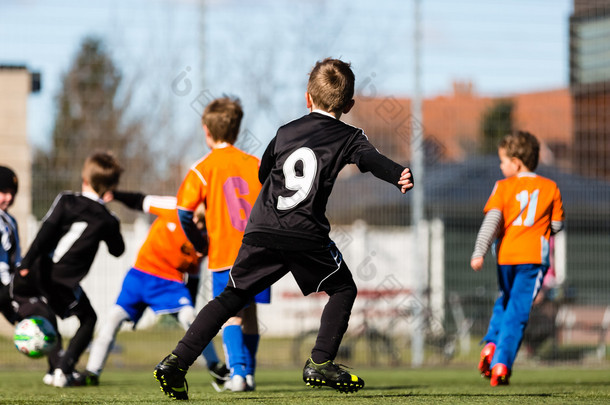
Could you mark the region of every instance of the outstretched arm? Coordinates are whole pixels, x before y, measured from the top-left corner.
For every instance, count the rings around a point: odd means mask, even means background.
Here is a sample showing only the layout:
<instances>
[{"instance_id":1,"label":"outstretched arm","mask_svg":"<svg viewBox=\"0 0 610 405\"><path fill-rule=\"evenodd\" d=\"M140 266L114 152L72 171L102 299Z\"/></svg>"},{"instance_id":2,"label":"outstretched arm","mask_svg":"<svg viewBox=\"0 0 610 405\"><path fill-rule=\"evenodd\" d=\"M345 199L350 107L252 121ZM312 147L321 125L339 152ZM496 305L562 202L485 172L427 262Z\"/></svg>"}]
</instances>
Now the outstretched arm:
<instances>
[{"instance_id":1,"label":"outstretched arm","mask_svg":"<svg viewBox=\"0 0 610 405\"><path fill-rule=\"evenodd\" d=\"M151 213L160 216L165 212L173 211L177 209L177 201L175 196L169 196L147 195L137 192L114 191L113 195L113 199L122 203L129 208L147 213Z\"/></svg>"},{"instance_id":2,"label":"outstretched arm","mask_svg":"<svg viewBox=\"0 0 610 405\"><path fill-rule=\"evenodd\" d=\"M135 210L144 211L143 207L143 203L146 196L145 194L138 192L130 192L114 190L113 193L113 199L122 203L129 208Z\"/></svg>"},{"instance_id":3,"label":"outstretched arm","mask_svg":"<svg viewBox=\"0 0 610 405\"><path fill-rule=\"evenodd\" d=\"M360 155L357 165L362 172L370 171L374 176L398 187L402 193L405 193L412 188L414 184L412 174L409 168L402 166L383 155L373 148L371 148Z\"/></svg>"}]
</instances>

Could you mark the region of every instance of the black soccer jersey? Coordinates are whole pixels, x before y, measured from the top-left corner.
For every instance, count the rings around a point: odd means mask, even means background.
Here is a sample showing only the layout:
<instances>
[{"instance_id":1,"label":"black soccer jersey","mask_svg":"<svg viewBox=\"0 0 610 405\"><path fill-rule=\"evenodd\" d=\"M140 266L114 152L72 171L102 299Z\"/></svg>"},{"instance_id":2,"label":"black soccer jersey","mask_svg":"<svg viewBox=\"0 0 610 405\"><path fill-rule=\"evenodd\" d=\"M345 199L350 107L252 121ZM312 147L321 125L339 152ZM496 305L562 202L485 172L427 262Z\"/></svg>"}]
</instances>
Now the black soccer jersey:
<instances>
[{"instance_id":1,"label":"black soccer jersey","mask_svg":"<svg viewBox=\"0 0 610 405\"><path fill-rule=\"evenodd\" d=\"M369 141L363 131L325 114L314 112L282 126L268 146L261 160L259 179L263 186L251 213L244 237L245 243L259 246L289 248L297 250L326 246L329 241L330 224L325 214L327 202L339 172L346 164L356 164L362 172L371 171L375 176L387 181L397 187L403 167L380 154Z\"/></svg>"},{"instance_id":2,"label":"black soccer jersey","mask_svg":"<svg viewBox=\"0 0 610 405\"><path fill-rule=\"evenodd\" d=\"M125 246L120 230L120 226L118 218L110 212L100 200L86 194L63 192L56 199L43 220L43 224L27 254L22 261L22 268L30 268L41 263L49 263L49 260L35 260L47 255L51 260L52 264L50 269L38 269L42 272L50 271L51 281L72 288L76 287L89 271L101 241L106 243L109 253L118 257L124 252Z\"/></svg>"}]
</instances>

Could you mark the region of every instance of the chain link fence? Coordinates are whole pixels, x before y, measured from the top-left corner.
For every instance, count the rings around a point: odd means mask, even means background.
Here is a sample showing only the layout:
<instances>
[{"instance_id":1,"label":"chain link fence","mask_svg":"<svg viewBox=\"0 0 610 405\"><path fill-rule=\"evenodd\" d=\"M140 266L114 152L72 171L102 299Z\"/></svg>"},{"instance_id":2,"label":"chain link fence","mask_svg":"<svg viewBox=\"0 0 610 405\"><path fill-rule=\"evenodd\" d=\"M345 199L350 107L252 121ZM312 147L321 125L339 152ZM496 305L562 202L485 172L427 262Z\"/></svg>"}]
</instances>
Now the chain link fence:
<instances>
[{"instance_id":1,"label":"chain link fence","mask_svg":"<svg viewBox=\"0 0 610 405\"><path fill-rule=\"evenodd\" d=\"M426 365L461 364L474 366L498 290L494 260L488 256L483 271L475 274L469 264L484 205L496 180L502 179L497 156L485 146L506 128L530 130L542 140L543 150L538 173L556 181L562 193L567 225L554 241L554 280L548 281L533 308L518 362L578 362L607 364L610 320L610 175L606 167L610 159L609 61L596 53L596 45L610 43L610 6L586 8L579 1L562 3L563 15L544 11L546 2L532 2L532 12L519 14L488 12L484 25L477 25L477 2L467 2L460 10L456 24L463 29L451 39L451 28L436 32L454 2L440 1L442 8L423 4L424 46L424 81L429 81L451 67L434 62L442 51L462 65L453 76L465 78L430 89L423 99L424 173L415 173L416 187L424 188L425 224L416 236L411 225L411 197L352 167L343 170L327 207L333 235L354 275L360 291L339 360L351 365L411 366L416 355ZM369 13L373 25L384 33L389 49L371 46L371 57L363 56L357 43L326 44L315 40L300 54L293 52L300 39L293 35L278 45L287 55L264 52L267 61L233 49L237 34L219 27L212 20L229 21L235 2L185 10L182 3L164 19L150 11L164 32L176 31L172 38L158 39L141 22L125 23L132 6L116 7L114 21L162 45L165 53L143 70L129 55L129 45L109 34L109 55L125 74L124 88L131 88L132 107L123 111L129 122L139 117L138 140L119 152L127 174L121 188L172 196L191 163L206 153L198 115L210 99L228 92L243 98L246 114L238 146L259 157L278 126L306 112L293 101L305 90L306 73L314 61L345 48L357 74L356 107L344 120L363 129L379 151L408 166L411 159L411 103L405 70L411 62L395 54L409 34L410 22L395 18L385 25L374 21L375 16L410 12L403 2L387 0L377 7L345 2L345 12L357 22ZM301 367L312 344L326 296L302 297L290 275L273 287L272 305L259 306L261 336L260 366ZM115 302L124 275L132 264L153 218L134 214L112 202L111 207L120 216L128 249L118 260L100 250L84 286L103 324L105 311ZM110 367L149 367L176 344L181 328L169 318L146 315L134 333L126 326L110 359ZM61 188L80 188L80 163L71 170L47 164L55 150L43 145L32 180L33 203L38 221ZM278 2L262 2L250 21L255 28L288 18L289 11ZM13 349L10 325L1 324L0 368L22 363L22 356ZM573 74L550 86L534 67L548 60ZM211 65L223 58L218 43L227 44L227 66L248 65L246 70L228 69L229 81ZM471 49L486 31L491 36L481 44L495 49L494 58L484 58ZM203 267L198 305L211 298L208 273ZM143 360L132 357L135 348L149 343L160 351ZM537 37L542 51L524 45L517 26ZM487 85L489 81L519 83L514 76L521 76L524 84L513 91ZM68 158L82 162L90 150L75 144ZM483 75L480 84L469 54L485 70L496 70L496 75ZM352 34L361 42L366 40L337 19L335 32ZM514 35L493 42L491 34L508 27ZM69 336L76 326L71 320L61 323L62 332ZM424 252L422 264L411 261L414 247ZM316 8L302 7L302 13L311 23ZM391 67L373 58L392 53ZM322 2L327 15L337 15L330 3ZM55 137L73 137L56 126ZM501 63L519 66L509 72L498 67ZM181 31L181 23L194 28L189 36ZM33 220L28 231L32 238L39 223ZM43 361L31 361L29 367L44 369ZM61 73L49 70L42 75L43 85L47 76ZM101 142L94 145L112 149L118 146ZM124 102L127 89L114 95ZM41 114L44 109L31 108L29 115ZM557 61L549 49L560 49ZM419 338L424 340L423 348L412 343ZM142 142L151 144L148 150L140 149ZM45 178L35 174L52 169ZM292 85L285 84L285 77L293 77ZM242 63L249 55L255 63Z\"/></svg>"}]
</instances>

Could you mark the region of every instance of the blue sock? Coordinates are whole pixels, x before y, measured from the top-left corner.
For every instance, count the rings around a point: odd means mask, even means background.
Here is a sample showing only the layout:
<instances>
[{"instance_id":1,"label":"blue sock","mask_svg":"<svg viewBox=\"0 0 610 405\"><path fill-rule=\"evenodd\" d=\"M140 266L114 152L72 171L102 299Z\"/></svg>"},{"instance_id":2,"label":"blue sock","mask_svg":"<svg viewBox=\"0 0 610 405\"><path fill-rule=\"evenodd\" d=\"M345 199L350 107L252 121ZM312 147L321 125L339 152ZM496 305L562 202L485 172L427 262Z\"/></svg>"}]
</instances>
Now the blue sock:
<instances>
[{"instance_id":1,"label":"blue sock","mask_svg":"<svg viewBox=\"0 0 610 405\"><path fill-rule=\"evenodd\" d=\"M243 337L244 343L246 350L246 375L254 375L256 366L256 357L260 336L259 334L244 334Z\"/></svg>"},{"instance_id":2,"label":"blue sock","mask_svg":"<svg viewBox=\"0 0 610 405\"><path fill-rule=\"evenodd\" d=\"M204 349L202 353L202 355L204 358L206 362L208 368L210 368L214 365L218 363L220 361L215 350L214 346L212 342L210 342Z\"/></svg>"},{"instance_id":3,"label":"blue sock","mask_svg":"<svg viewBox=\"0 0 610 405\"><path fill-rule=\"evenodd\" d=\"M230 325L223 328L223 343L226 355L228 366L231 371L231 375L239 375L245 378L246 374L246 352L244 346L244 340L241 326L237 325Z\"/></svg>"}]
</instances>

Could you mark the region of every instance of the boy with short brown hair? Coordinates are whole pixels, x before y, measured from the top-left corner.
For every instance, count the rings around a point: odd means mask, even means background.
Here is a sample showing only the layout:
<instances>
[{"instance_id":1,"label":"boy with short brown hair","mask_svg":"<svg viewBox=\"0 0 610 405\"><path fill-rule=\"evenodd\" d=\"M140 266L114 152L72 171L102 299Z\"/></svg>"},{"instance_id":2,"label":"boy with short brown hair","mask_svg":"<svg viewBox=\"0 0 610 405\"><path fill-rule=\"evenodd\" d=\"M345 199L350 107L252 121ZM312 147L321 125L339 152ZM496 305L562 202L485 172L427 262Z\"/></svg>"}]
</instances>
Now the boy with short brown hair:
<instances>
[{"instance_id":1,"label":"boy with short brown hair","mask_svg":"<svg viewBox=\"0 0 610 405\"><path fill-rule=\"evenodd\" d=\"M202 252L207 243L201 233L195 229L192 218L196 208L203 202L205 206L207 233L209 239L208 258L208 268L212 273L213 297L219 296L228 284L231 270L239 251L250 213L261 188L258 176L259 159L238 149L233 145L238 136L243 110L238 99L226 97L213 100L207 105L202 116L202 122L206 143L211 151L192 166L183 181L177 194L177 203L180 222L188 238L198 251ZM259 338L257 303L270 303L270 290L268 288L258 294L227 321L222 330L222 334L227 364L231 371L230 380L224 384L224 389L232 391L251 391L255 389L254 375Z\"/></svg>"},{"instance_id":2,"label":"boy with short brown hair","mask_svg":"<svg viewBox=\"0 0 610 405\"><path fill-rule=\"evenodd\" d=\"M59 194L47 214L28 252L22 261L19 272L22 277L14 286L14 302L27 302L23 298L32 295L32 286L40 290L40 294L46 297L51 308L62 319L75 315L80 323L79 327L62 356L56 369L50 371L44 379L45 383L59 387L65 387L74 384L73 374L75 365L93 337L97 316L87 296L79 283L88 273L101 242L105 242L111 255L119 257L125 249L118 218L106 208L104 198L117 187L123 168L110 152L96 152L87 157L82 170L82 193L77 193L66 191Z\"/></svg>"},{"instance_id":3,"label":"boy with short brown hair","mask_svg":"<svg viewBox=\"0 0 610 405\"><path fill-rule=\"evenodd\" d=\"M263 187L252 209L239 253L230 273L230 281L225 290L201 310L192 326L173 351L156 366L154 373L165 394L175 399L188 399L185 376L187 370L203 347L214 337L222 325L256 294L291 272L304 295L323 291L330 296L322 314L318 338L303 371L303 381L310 386L327 386L343 392L356 392L364 386L363 380L333 362L346 329L357 291L354 280L338 249L329 237L330 225L325 215L327 201L339 172L346 164L356 164L362 172L370 171L373 175L394 185L403 193L413 187L410 170L381 155L370 142L362 130L343 123L338 118L353 107L354 77L349 64L336 59L329 58L318 62L311 71L305 104L311 113L281 127L264 152L258 175Z\"/></svg>"},{"instance_id":4,"label":"boy with short brown hair","mask_svg":"<svg viewBox=\"0 0 610 405\"><path fill-rule=\"evenodd\" d=\"M508 385L513 363L521 343L533 301L538 293L549 266L549 237L563 228L564 214L560 190L554 182L533 172L538 164L540 146L537 138L528 132L518 131L503 137L498 149L501 170L505 178L496 183L484 209L486 214L477 238L471 260L471 266L476 272L482 269L484 257L497 237L495 246L500 297L496 300L487 333L483 339L487 343L481 353L479 368L482 375L490 379L491 386Z\"/></svg>"},{"instance_id":5,"label":"boy with short brown hair","mask_svg":"<svg viewBox=\"0 0 610 405\"><path fill-rule=\"evenodd\" d=\"M242 118L243 118L243 110L239 100L228 97L223 97L214 100L207 105L202 116L202 125L207 128L206 137L207 134L215 140L234 144L238 136Z\"/></svg>"}]
</instances>

